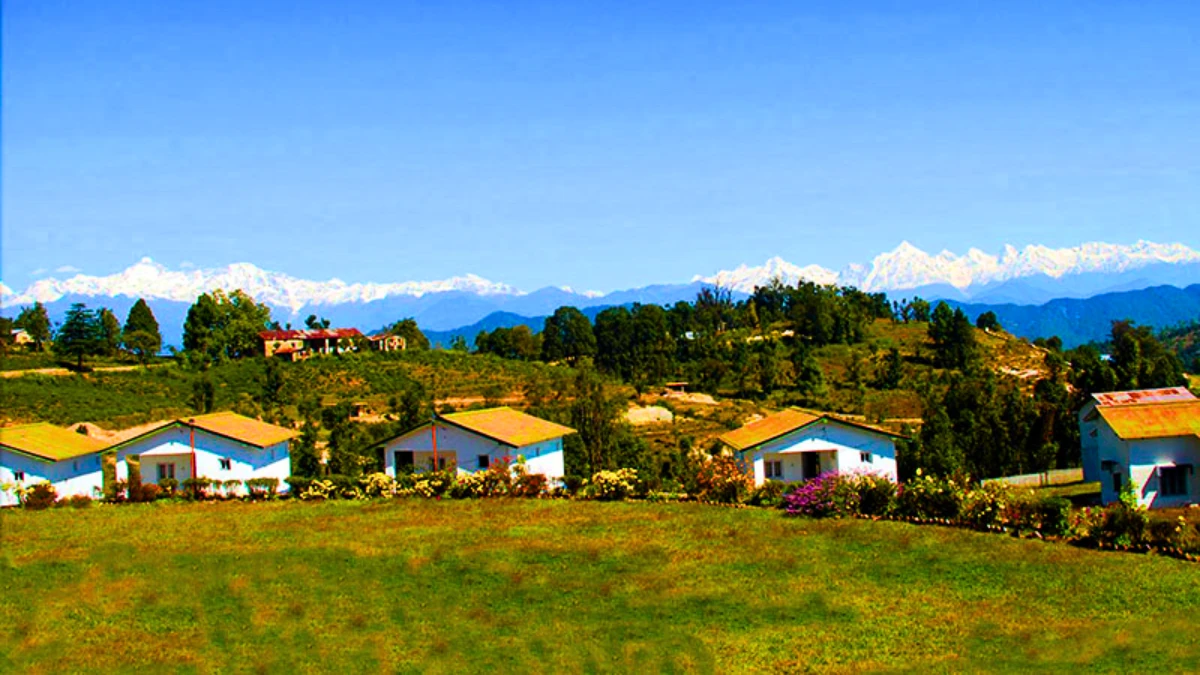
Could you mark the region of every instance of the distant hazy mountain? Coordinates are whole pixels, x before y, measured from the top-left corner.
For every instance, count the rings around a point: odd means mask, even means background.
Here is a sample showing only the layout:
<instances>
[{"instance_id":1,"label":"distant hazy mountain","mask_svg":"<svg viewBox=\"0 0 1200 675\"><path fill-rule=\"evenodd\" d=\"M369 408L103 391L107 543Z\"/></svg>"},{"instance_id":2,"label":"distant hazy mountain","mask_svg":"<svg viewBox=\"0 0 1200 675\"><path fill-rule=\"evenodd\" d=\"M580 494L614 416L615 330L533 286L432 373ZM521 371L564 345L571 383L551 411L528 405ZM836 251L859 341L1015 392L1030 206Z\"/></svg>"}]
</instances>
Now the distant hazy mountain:
<instances>
[{"instance_id":1,"label":"distant hazy mountain","mask_svg":"<svg viewBox=\"0 0 1200 675\"><path fill-rule=\"evenodd\" d=\"M951 303L962 307L972 320L986 311L995 312L1002 326L1012 334L1029 338L1059 336L1068 348L1092 341L1103 341L1110 335L1111 321L1129 319L1140 325L1148 325L1160 329L1175 326L1183 322L1200 320L1200 283L1182 289L1171 286L1162 286L1139 290L1104 294L1084 299L1057 299L1038 306L1025 306L1010 304L997 304Z\"/></svg>"},{"instance_id":2,"label":"distant hazy mountain","mask_svg":"<svg viewBox=\"0 0 1200 675\"><path fill-rule=\"evenodd\" d=\"M120 273L100 277L80 274L64 280L52 278L36 281L20 293L0 283L0 305L13 315L16 307L38 301L46 303L53 319L60 319L72 301L113 308L121 317L138 297L145 298L158 316L167 344L178 344L186 308L202 293L218 288L243 290L271 306L277 321L299 325L308 314L321 315L334 323L371 330L412 315L424 329L446 332L468 327L499 311L521 317L543 317L564 304L586 309L637 302L663 304L693 299L701 286L720 284L742 295L777 278L791 285L801 278L823 284L853 285L868 291L884 291L895 297L921 296L977 303L1039 304L1054 298L1081 298L1114 291L1133 290L1166 284L1180 286L1200 281L1200 253L1184 245L1141 242L1128 246L1092 243L1062 250L1033 245L1020 249L1009 246L997 256L973 249L961 257L947 251L933 256L905 242L893 250L876 256L870 265L850 265L838 273L815 264L801 267L775 257L758 267L743 266L707 276L697 275L688 283L664 284L600 294L550 286L530 293L470 274L442 280L365 283L305 280L242 263L206 270L172 270L145 258Z\"/></svg>"}]
</instances>

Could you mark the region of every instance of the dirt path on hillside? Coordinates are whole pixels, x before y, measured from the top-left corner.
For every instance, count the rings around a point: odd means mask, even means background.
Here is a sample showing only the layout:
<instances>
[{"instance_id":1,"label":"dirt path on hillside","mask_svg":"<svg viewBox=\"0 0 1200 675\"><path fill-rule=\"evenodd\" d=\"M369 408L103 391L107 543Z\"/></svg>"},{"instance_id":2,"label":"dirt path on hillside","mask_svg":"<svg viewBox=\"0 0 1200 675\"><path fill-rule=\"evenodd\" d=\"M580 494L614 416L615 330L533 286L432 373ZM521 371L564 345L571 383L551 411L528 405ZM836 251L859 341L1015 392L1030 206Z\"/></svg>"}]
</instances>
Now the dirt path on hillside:
<instances>
[{"instance_id":1,"label":"dirt path on hillside","mask_svg":"<svg viewBox=\"0 0 1200 675\"><path fill-rule=\"evenodd\" d=\"M13 378L31 374L53 376L62 376L71 375L76 373L67 368L58 367L54 368L45 368L33 369L0 371L0 378ZM97 367L84 374L97 373L120 372L126 372L135 371L143 366L131 365L129 366L113 366ZM157 366L148 366L149 369Z\"/></svg>"}]
</instances>

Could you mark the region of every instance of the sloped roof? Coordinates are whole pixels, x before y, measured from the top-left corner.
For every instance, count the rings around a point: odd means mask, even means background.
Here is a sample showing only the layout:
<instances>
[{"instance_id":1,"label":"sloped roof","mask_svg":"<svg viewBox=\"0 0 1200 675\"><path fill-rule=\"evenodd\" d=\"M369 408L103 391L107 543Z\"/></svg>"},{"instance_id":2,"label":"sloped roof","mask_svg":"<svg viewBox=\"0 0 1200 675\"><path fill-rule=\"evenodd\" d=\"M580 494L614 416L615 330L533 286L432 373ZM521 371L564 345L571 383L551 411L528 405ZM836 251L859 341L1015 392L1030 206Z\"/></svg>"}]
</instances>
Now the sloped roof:
<instances>
[{"instance_id":1,"label":"sloped roof","mask_svg":"<svg viewBox=\"0 0 1200 675\"><path fill-rule=\"evenodd\" d=\"M105 441L46 423L36 423L0 428L0 445L43 461L56 462L99 452L105 449L107 445Z\"/></svg>"},{"instance_id":2,"label":"sloped roof","mask_svg":"<svg viewBox=\"0 0 1200 675\"><path fill-rule=\"evenodd\" d=\"M297 431L257 420L230 412L220 412L193 417L179 422L193 425L198 428L259 447L267 447L290 439L299 435Z\"/></svg>"},{"instance_id":3,"label":"sloped roof","mask_svg":"<svg viewBox=\"0 0 1200 675\"><path fill-rule=\"evenodd\" d=\"M565 436L577 432L573 429L506 407L486 409L462 412L439 416L439 419L513 447L517 448Z\"/></svg>"},{"instance_id":4,"label":"sloped roof","mask_svg":"<svg viewBox=\"0 0 1200 675\"><path fill-rule=\"evenodd\" d=\"M263 422L231 412L219 412L175 420L111 446L111 450L177 426L190 426L252 446L262 448L268 447L290 439L300 434L295 430Z\"/></svg>"},{"instance_id":5,"label":"sloped roof","mask_svg":"<svg viewBox=\"0 0 1200 675\"><path fill-rule=\"evenodd\" d=\"M744 451L793 432L816 422L824 420L895 438L903 438L903 436L881 428L823 413L817 414L795 409L786 409L719 436L720 441L738 451Z\"/></svg>"},{"instance_id":6,"label":"sloped roof","mask_svg":"<svg viewBox=\"0 0 1200 675\"><path fill-rule=\"evenodd\" d=\"M310 340L347 338L363 336L357 328L335 328L330 329L286 330L261 331L258 336L264 340Z\"/></svg>"},{"instance_id":7,"label":"sloped roof","mask_svg":"<svg viewBox=\"0 0 1200 675\"><path fill-rule=\"evenodd\" d=\"M1114 406L1187 401L1198 400L1186 387L1172 387L1166 388L1098 393L1091 394L1099 406Z\"/></svg>"},{"instance_id":8,"label":"sloped roof","mask_svg":"<svg viewBox=\"0 0 1200 675\"><path fill-rule=\"evenodd\" d=\"M786 409L778 413L773 414L722 435L719 440L725 444L737 450L744 450L761 444L779 437L808 425L820 419L820 416L792 409Z\"/></svg>"},{"instance_id":9,"label":"sloped roof","mask_svg":"<svg viewBox=\"0 0 1200 675\"><path fill-rule=\"evenodd\" d=\"M1186 436L1200 436L1200 398L1189 400L1131 405L1127 404L1112 406L1099 405L1096 410L1118 437L1124 440L1163 438Z\"/></svg>"}]
</instances>

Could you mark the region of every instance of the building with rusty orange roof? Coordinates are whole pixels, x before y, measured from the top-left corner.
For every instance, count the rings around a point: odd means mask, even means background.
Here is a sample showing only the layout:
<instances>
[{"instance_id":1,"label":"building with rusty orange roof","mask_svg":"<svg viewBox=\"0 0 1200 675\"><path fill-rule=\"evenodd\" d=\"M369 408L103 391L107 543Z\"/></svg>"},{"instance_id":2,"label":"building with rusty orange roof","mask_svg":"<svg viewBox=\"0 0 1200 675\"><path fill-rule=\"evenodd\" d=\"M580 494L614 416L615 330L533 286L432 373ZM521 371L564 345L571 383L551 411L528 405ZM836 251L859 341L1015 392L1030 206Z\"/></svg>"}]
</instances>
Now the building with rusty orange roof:
<instances>
[{"instance_id":1,"label":"building with rusty orange roof","mask_svg":"<svg viewBox=\"0 0 1200 675\"><path fill-rule=\"evenodd\" d=\"M1098 393L1079 412L1084 480L1100 482L1102 502L1106 504L1118 499L1122 486L1131 483L1141 504L1151 507L1168 507L1200 503L1200 487L1195 475L1195 466L1200 463L1200 401L1184 387Z\"/></svg>"},{"instance_id":2,"label":"building with rusty orange roof","mask_svg":"<svg viewBox=\"0 0 1200 675\"><path fill-rule=\"evenodd\" d=\"M772 480L791 482L812 479L823 473L871 472L888 477L894 482L898 480L895 441L902 437L882 429L825 414L793 409L786 409L724 434L718 439L748 467L752 466L756 485Z\"/></svg>"},{"instance_id":3,"label":"building with rusty orange roof","mask_svg":"<svg viewBox=\"0 0 1200 675\"><path fill-rule=\"evenodd\" d=\"M436 416L432 421L380 443L385 471L394 477L398 472L430 470L434 467L468 473L485 470L495 462L506 460L511 463L523 457L528 473L541 473L551 480L560 480L564 474L563 438L577 432L573 429L506 407L498 407Z\"/></svg>"}]
</instances>

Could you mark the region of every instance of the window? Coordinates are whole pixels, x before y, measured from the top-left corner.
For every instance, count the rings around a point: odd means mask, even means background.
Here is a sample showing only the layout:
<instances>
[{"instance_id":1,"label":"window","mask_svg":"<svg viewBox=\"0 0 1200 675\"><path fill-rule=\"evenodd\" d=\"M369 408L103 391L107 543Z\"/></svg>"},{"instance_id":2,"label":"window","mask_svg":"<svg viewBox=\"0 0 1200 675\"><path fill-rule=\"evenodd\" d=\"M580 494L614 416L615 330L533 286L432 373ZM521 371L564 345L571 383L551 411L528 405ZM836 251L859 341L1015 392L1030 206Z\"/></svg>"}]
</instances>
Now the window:
<instances>
[{"instance_id":1,"label":"window","mask_svg":"<svg viewBox=\"0 0 1200 675\"><path fill-rule=\"evenodd\" d=\"M488 468L490 464L490 459L488 455L478 455L477 458L478 468L482 470Z\"/></svg>"},{"instance_id":2,"label":"window","mask_svg":"<svg viewBox=\"0 0 1200 675\"><path fill-rule=\"evenodd\" d=\"M175 465L172 463L160 463L156 465L157 471L157 478L159 482L165 479L175 479Z\"/></svg>"},{"instance_id":3,"label":"window","mask_svg":"<svg viewBox=\"0 0 1200 675\"><path fill-rule=\"evenodd\" d=\"M445 470L447 465L447 458L443 456L438 458L438 470Z\"/></svg>"},{"instance_id":4,"label":"window","mask_svg":"<svg viewBox=\"0 0 1200 675\"><path fill-rule=\"evenodd\" d=\"M230 471L232 467L232 463L230 458L222 458L219 460L220 464L220 469L226 471Z\"/></svg>"},{"instance_id":5,"label":"window","mask_svg":"<svg viewBox=\"0 0 1200 675\"><path fill-rule=\"evenodd\" d=\"M778 460L773 461L764 461L765 478L770 479L775 479L782 478L783 474L782 467L782 461Z\"/></svg>"},{"instance_id":6,"label":"window","mask_svg":"<svg viewBox=\"0 0 1200 675\"><path fill-rule=\"evenodd\" d=\"M21 471L14 471L13 474L14 481L20 482L25 480L25 472Z\"/></svg>"},{"instance_id":7,"label":"window","mask_svg":"<svg viewBox=\"0 0 1200 675\"><path fill-rule=\"evenodd\" d=\"M865 463L872 463L873 459L872 458L872 454L869 452L860 452L860 462Z\"/></svg>"},{"instance_id":8,"label":"window","mask_svg":"<svg viewBox=\"0 0 1200 675\"><path fill-rule=\"evenodd\" d=\"M1186 495L1189 493L1187 483L1187 475L1191 466L1174 466L1168 467L1164 466L1158 468L1160 487L1159 491L1162 496L1175 496Z\"/></svg>"},{"instance_id":9,"label":"window","mask_svg":"<svg viewBox=\"0 0 1200 675\"><path fill-rule=\"evenodd\" d=\"M1120 493L1122 486L1121 474L1119 471L1112 474L1112 487L1114 492Z\"/></svg>"}]
</instances>

